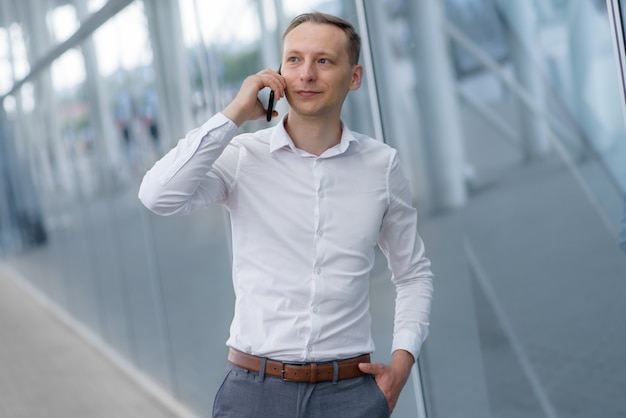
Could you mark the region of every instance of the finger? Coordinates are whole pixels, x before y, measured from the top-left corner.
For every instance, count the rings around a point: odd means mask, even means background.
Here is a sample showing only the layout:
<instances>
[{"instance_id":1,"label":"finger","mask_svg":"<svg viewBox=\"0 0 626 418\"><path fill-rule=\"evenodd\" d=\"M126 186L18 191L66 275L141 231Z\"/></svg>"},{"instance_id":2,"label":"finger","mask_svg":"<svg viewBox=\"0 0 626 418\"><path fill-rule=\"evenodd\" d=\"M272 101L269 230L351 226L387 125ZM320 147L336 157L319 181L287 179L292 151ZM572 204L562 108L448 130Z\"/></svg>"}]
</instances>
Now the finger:
<instances>
[{"instance_id":1,"label":"finger","mask_svg":"<svg viewBox=\"0 0 626 418\"><path fill-rule=\"evenodd\" d=\"M266 69L256 74L263 78L263 83L265 87L270 87L274 91L276 95L276 99L284 97L284 92L286 88L286 82L283 76L279 73L271 69Z\"/></svg>"},{"instance_id":2,"label":"finger","mask_svg":"<svg viewBox=\"0 0 626 418\"><path fill-rule=\"evenodd\" d=\"M271 69L264 69L256 74L261 77L266 87L276 87L277 90L282 90L286 88L286 84L285 80L281 74Z\"/></svg>"},{"instance_id":3,"label":"finger","mask_svg":"<svg viewBox=\"0 0 626 418\"><path fill-rule=\"evenodd\" d=\"M358 367L362 372L375 375L381 374L384 372L385 368L386 367L382 364L376 363L359 363Z\"/></svg>"},{"instance_id":4,"label":"finger","mask_svg":"<svg viewBox=\"0 0 626 418\"><path fill-rule=\"evenodd\" d=\"M255 118L261 118L266 116L267 114L267 110L264 103L263 103L259 100L256 107L255 108Z\"/></svg>"}]
</instances>

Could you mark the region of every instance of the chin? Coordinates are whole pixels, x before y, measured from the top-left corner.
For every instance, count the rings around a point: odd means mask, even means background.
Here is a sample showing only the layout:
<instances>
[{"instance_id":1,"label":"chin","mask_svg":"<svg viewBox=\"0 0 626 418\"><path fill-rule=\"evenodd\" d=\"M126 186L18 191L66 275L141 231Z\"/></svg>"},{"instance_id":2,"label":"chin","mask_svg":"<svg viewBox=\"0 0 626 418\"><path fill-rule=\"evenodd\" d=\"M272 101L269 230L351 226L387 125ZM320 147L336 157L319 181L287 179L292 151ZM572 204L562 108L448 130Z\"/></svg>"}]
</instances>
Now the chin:
<instances>
[{"instance_id":1,"label":"chin","mask_svg":"<svg viewBox=\"0 0 626 418\"><path fill-rule=\"evenodd\" d=\"M306 108L298 107L300 106L294 107L292 106L290 110L291 112L304 117L316 117L321 115L323 113L317 108Z\"/></svg>"}]
</instances>

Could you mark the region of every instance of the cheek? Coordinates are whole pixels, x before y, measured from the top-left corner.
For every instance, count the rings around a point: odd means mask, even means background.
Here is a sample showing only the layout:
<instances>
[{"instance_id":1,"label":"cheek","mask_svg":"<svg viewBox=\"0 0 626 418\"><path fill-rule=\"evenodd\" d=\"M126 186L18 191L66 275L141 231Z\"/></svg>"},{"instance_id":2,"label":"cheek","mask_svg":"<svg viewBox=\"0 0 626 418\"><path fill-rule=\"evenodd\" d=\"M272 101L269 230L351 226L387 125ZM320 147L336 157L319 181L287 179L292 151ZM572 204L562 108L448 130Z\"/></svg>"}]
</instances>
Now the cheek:
<instances>
[{"instance_id":1,"label":"cheek","mask_svg":"<svg viewBox=\"0 0 626 418\"><path fill-rule=\"evenodd\" d=\"M282 75L285 81L286 85L286 89L287 95L290 90L294 91L296 86L297 78L292 75L287 75L287 76L283 74L284 75Z\"/></svg>"}]
</instances>

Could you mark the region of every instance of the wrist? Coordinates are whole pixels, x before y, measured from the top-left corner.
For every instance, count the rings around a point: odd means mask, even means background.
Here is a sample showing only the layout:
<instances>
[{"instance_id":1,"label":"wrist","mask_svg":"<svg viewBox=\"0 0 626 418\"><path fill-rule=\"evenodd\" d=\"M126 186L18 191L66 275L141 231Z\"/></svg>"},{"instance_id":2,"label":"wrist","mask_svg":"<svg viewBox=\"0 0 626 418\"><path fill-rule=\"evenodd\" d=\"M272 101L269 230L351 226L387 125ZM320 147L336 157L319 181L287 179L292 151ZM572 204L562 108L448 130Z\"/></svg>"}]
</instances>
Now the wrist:
<instances>
[{"instance_id":1,"label":"wrist","mask_svg":"<svg viewBox=\"0 0 626 418\"><path fill-rule=\"evenodd\" d=\"M222 114L229 119L239 127L246 121L242 111L239 110L236 106L231 103L222 110Z\"/></svg>"},{"instance_id":2,"label":"wrist","mask_svg":"<svg viewBox=\"0 0 626 418\"><path fill-rule=\"evenodd\" d=\"M393 352L391 362L391 366L399 370L404 371L407 376L410 372L411 368L414 364L415 360L412 354L407 351L402 349L398 349Z\"/></svg>"}]
</instances>

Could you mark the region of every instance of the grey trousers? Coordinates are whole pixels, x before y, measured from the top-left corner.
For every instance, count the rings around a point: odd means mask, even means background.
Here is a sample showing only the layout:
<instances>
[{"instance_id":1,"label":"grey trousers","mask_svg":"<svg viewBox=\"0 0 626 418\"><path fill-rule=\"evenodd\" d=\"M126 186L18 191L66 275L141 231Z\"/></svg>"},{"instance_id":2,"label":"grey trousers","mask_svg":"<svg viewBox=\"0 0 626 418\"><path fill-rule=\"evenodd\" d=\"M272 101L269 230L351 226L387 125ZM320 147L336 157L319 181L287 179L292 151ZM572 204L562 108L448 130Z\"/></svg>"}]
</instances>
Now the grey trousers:
<instances>
[{"instance_id":1,"label":"grey trousers","mask_svg":"<svg viewBox=\"0 0 626 418\"><path fill-rule=\"evenodd\" d=\"M229 364L220 388L215 397L213 413L214 418L334 418L389 418L389 411L386 399L372 376L368 375L336 382L304 383L288 382L275 377L263 376Z\"/></svg>"}]
</instances>

